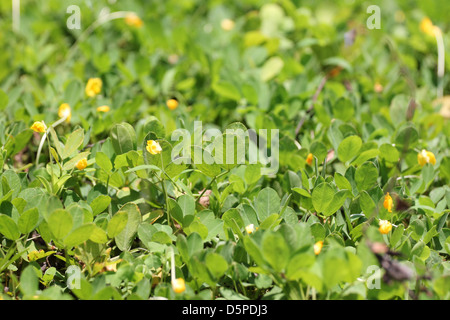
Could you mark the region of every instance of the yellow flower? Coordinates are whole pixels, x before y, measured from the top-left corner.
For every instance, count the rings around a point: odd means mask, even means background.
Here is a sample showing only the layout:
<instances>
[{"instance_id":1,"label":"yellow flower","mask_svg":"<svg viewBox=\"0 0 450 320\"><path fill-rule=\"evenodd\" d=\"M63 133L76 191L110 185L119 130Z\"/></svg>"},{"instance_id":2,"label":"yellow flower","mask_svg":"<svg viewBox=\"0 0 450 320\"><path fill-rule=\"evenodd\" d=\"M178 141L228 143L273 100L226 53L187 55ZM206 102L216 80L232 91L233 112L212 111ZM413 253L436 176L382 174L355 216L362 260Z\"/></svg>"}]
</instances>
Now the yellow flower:
<instances>
[{"instance_id":1,"label":"yellow flower","mask_svg":"<svg viewBox=\"0 0 450 320\"><path fill-rule=\"evenodd\" d=\"M58 116L61 118L66 118L66 121L67 123L70 122L71 118L71 108L69 104L65 103L64 103L60 105L58 112Z\"/></svg>"},{"instance_id":2,"label":"yellow flower","mask_svg":"<svg viewBox=\"0 0 450 320\"><path fill-rule=\"evenodd\" d=\"M167 107L171 110L175 110L178 106L179 103L178 102L176 99L168 99L166 103Z\"/></svg>"},{"instance_id":3,"label":"yellow flower","mask_svg":"<svg viewBox=\"0 0 450 320\"><path fill-rule=\"evenodd\" d=\"M388 234L392 229L392 225L389 221L385 220L380 220L379 223L379 229L380 233L384 234Z\"/></svg>"},{"instance_id":4,"label":"yellow flower","mask_svg":"<svg viewBox=\"0 0 450 320\"><path fill-rule=\"evenodd\" d=\"M178 278L172 281L172 287L175 293L181 293L185 291L185 283L184 279L180 278Z\"/></svg>"},{"instance_id":5,"label":"yellow flower","mask_svg":"<svg viewBox=\"0 0 450 320\"><path fill-rule=\"evenodd\" d=\"M148 152L154 155L161 153L162 149L160 145L157 141L152 140L148 140L147 142L147 146L146 148Z\"/></svg>"},{"instance_id":6,"label":"yellow flower","mask_svg":"<svg viewBox=\"0 0 450 320\"><path fill-rule=\"evenodd\" d=\"M256 231L257 227L255 230L254 224L251 224L247 226L246 225L245 229L248 234L251 234Z\"/></svg>"},{"instance_id":7,"label":"yellow flower","mask_svg":"<svg viewBox=\"0 0 450 320\"><path fill-rule=\"evenodd\" d=\"M87 96L92 97L93 97L100 93L102 88L102 80L99 78L90 78L87 83L85 90Z\"/></svg>"},{"instance_id":8,"label":"yellow flower","mask_svg":"<svg viewBox=\"0 0 450 320\"><path fill-rule=\"evenodd\" d=\"M143 24L143 21L135 14L130 14L126 16L125 21L129 26L138 27L136 28L141 28Z\"/></svg>"},{"instance_id":9,"label":"yellow flower","mask_svg":"<svg viewBox=\"0 0 450 320\"><path fill-rule=\"evenodd\" d=\"M221 28L226 31L229 31L233 29L235 25L235 22L233 20L229 19L223 19L221 22Z\"/></svg>"},{"instance_id":10,"label":"yellow flower","mask_svg":"<svg viewBox=\"0 0 450 320\"><path fill-rule=\"evenodd\" d=\"M427 17L426 17L421 21L420 26L421 31L430 36L434 36L442 31L439 28L439 27L433 25L432 21Z\"/></svg>"},{"instance_id":11,"label":"yellow flower","mask_svg":"<svg viewBox=\"0 0 450 320\"><path fill-rule=\"evenodd\" d=\"M30 129L34 130L34 131L39 133L43 133L48 129L43 121L36 121L38 122L34 122Z\"/></svg>"},{"instance_id":12,"label":"yellow flower","mask_svg":"<svg viewBox=\"0 0 450 320\"><path fill-rule=\"evenodd\" d=\"M436 162L436 160L435 155L431 152L424 149L419 153L418 154L418 162L422 167L427 163L432 163L434 166Z\"/></svg>"},{"instance_id":13,"label":"yellow flower","mask_svg":"<svg viewBox=\"0 0 450 320\"><path fill-rule=\"evenodd\" d=\"M317 256L320 253L323 246L323 241L319 241L315 243L314 246L314 252Z\"/></svg>"},{"instance_id":14,"label":"yellow flower","mask_svg":"<svg viewBox=\"0 0 450 320\"><path fill-rule=\"evenodd\" d=\"M306 159L306 161L308 165L312 165L313 160L313 156L312 153L309 153Z\"/></svg>"},{"instance_id":15,"label":"yellow flower","mask_svg":"<svg viewBox=\"0 0 450 320\"><path fill-rule=\"evenodd\" d=\"M110 111L110 107L106 105L102 106L97 107L96 111L97 110L99 112L108 112Z\"/></svg>"},{"instance_id":16,"label":"yellow flower","mask_svg":"<svg viewBox=\"0 0 450 320\"><path fill-rule=\"evenodd\" d=\"M88 159L84 158L80 160L79 160L76 165L76 168L79 170L84 170L87 166L87 160Z\"/></svg>"},{"instance_id":17,"label":"yellow flower","mask_svg":"<svg viewBox=\"0 0 450 320\"><path fill-rule=\"evenodd\" d=\"M383 204L384 208L388 210L388 212L392 213L393 200L388 191L387 194L385 196Z\"/></svg>"}]
</instances>

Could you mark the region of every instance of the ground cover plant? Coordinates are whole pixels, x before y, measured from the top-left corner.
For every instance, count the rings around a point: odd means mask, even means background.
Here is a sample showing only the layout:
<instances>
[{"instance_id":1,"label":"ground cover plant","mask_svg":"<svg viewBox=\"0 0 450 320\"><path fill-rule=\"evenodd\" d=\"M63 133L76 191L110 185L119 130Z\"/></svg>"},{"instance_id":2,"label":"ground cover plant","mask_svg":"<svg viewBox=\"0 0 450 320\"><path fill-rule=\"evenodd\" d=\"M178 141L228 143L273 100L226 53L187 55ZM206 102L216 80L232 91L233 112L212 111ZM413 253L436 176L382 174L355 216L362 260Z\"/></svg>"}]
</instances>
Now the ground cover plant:
<instances>
[{"instance_id":1,"label":"ground cover plant","mask_svg":"<svg viewBox=\"0 0 450 320\"><path fill-rule=\"evenodd\" d=\"M373 3L365 1L198 1L88 1L74 0L20 1L20 21L12 13L18 1L1 1L0 67L0 299L143 299L241 299L245 300L338 299L450 299L450 228L449 224L450 186L449 122L450 112L449 58L444 59L450 44L448 16L450 1L411 2L402 0Z\"/></svg>"}]
</instances>

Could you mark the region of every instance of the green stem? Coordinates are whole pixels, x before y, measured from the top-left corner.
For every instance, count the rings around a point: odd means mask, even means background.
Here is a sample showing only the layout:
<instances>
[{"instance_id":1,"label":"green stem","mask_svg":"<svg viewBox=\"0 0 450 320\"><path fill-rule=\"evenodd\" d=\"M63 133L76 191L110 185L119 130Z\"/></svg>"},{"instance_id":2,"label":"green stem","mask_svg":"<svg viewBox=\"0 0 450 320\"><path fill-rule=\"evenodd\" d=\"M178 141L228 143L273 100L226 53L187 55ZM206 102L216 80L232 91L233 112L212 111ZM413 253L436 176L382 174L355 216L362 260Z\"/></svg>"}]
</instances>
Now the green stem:
<instances>
[{"instance_id":1,"label":"green stem","mask_svg":"<svg viewBox=\"0 0 450 320\"><path fill-rule=\"evenodd\" d=\"M50 128L48 128L43 135L40 142L37 153L36 162L36 166L38 166L39 162L40 155L43 147L43 145L48 136L48 133ZM54 128L65 121L67 118L67 116L66 116L64 117L63 117L54 123L49 127Z\"/></svg>"},{"instance_id":2,"label":"green stem","mask_svg":"<svg viewBox=\"0 0 450 320\"><path fill-rule=\"evenodd\" d=\"M168 223L169 226L171 226L171 216L169 211L168 198L167 192L165 186L164 179L161 177L160 181L161 183L165 199L166 208ZM162 153L160 153L161 157L161 161L162 173L165 174L163 160Z\"/></svg>"},{"instance_id":3,"label":"green stem","mask_svg":"<svg viewBox=\"0 0 450 320\"><path fill-rule=\"evenodd\" d=\"M210 182L204 189L201 194L200 194L196 200L196 203L198 203L200 199L209 188L210 190L211 185L220 177L228 173L230 171L228 170L214 177Z\"/></svg>"}]
</instances>

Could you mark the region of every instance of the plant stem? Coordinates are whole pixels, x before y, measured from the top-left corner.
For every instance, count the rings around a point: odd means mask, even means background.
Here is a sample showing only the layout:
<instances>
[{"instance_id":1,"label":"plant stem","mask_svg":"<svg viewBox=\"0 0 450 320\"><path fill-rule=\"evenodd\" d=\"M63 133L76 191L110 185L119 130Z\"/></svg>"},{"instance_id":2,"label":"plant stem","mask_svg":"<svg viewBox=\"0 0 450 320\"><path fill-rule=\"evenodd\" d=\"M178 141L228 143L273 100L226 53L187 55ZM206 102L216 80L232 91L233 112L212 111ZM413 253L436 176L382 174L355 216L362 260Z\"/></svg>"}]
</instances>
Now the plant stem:
<instances>
[{"instance_id":1,"label":"plant stem","mask_svg":"<svg viewBox=\"0 0 450 320\"><path fill-rule=\"evenodd\" d=\"M37 153L36 162L36 167L38 166L39 162L40 155L43 147L43 145L48 135L48 133L50 128L48 128L44 134L43 135L41 139ZM64 117L63 117L54 123L49 127L53 128L54 128L63 122L67 119L67 116L66 116Z\"/></svg>"},{"instance_id":2,"label":"plant stem","mask_svg":"<svg viewBox=\"0 0 450 320\"><path fill-rule=\"evenodd\" d=\"M228 170L227 170L218 175L213 178L210 182L204 189L201 194L200 194L196 200L196 203L198 203L200 199L204 194L211 186L217 179L218 178L228 173L230 171Z\"/></svg>"},{"instance_id":3,"label":"plant stem","mask_svg":"<svg viewBox=\"0 0 450 320\"><path fill-rule=\"evenodd\" d=\"M164 179L161 177L160 181L161 183L165 199L166 208L168 223L169 226L171 226L171 216L169 210L168 201L168 197L167 192L165 186ZM162 173L165 174L163 160L162 153L160 153L161 157L161 161Z\"/></svg>"}]
</instances>

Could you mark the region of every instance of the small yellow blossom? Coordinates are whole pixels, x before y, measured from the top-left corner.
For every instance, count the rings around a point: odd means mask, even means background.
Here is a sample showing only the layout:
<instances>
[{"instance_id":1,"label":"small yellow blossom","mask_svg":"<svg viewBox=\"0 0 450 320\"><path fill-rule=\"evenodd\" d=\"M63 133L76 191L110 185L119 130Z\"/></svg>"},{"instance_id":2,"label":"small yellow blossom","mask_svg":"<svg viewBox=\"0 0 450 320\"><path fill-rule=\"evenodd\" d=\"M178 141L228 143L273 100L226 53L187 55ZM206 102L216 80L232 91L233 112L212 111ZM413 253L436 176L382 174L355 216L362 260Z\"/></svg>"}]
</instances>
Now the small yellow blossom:
<instances>
[{"instance_id":1,"label":"small yellow blossom","mask_svg":"<svg viewBox=\"0 0 450 320\"><path fill-rule=\"evenodd\" d=\"M130 14L126 16L125 21L129 26L138 27L136 28L141 28L143 24L143 21L135 14Z\"/></svg>"},{"instance_id":2,"label":"small yellow blossom","mask_svg":"<svg viewBox=\"0 0 450 320\"><path fill-rule=\"evenodd\" d=\"M147 146L146 148L148 152L154 155L161 153L162 149L160 145L157 141L152 140L148 140L147 142Z\"/></svg>"},{"instance_id":3,"label":"small yellow blossom","mask_svg":"<svg viewBox=\"0 0 450 320\"><path fill-rule=\"evenodd\" d=\"M66 121L67 123L70 122L71 118L71 108L69 104L65 103L64 103L60 105L58 112L58 116L61 118L66 118Z\"/></svg>"},{"instance_id":4,"label":"small yellow blossom","mask_svg":"<svg viewBox=\"0 0 450 320\"><path fill-rule=\"evenodd\" d=\"M387 194L385 196L383 204L384 208L388 210L388 212L392 213L393 200L388 191Z\"/></svg>"},{"instance_id":5,"label":"small yellow blossom","mask_svg":"<svg viewBox=\"0 0 450 320\"><path fill-rule=\"evenodd\" d=\"M87 83L86 86L85 91L87 96L92 97L93 97L100 93L102 88L102 80L99 78L90 78Z\"/></svg>"},{"instance_id":6,"label":"small yellow blossom","mask_svg":"<svg viewBox=\"0 0 450 320\"><path fill-rule=\"evenodd\" d=\"M379 230L381 234L388 234L392 229L392 224L387 220L380 220L379 223Z\"/></svg>"},{"instance_id":7,"label":"small yellow blossom","mask_svg":"<svg viewBox=\"0 0 450 320\"><path fill-rule=\"evenodd\" d=\"M315 255L317 255L321 252L323 245L323 241L319 241L315 243L314 246L314 251Z\"/></svg>"},{"instance_id":8,"label":"small yellow blossom","mask_svg":"<svg viewBox=\"0 0 450 320\"><path fill-rule=\"evenodd\" d=\"M172 280L172 287L175 293L180 293L184 292L186 287L185 288L185 283L184 279L180 278L179 278Z\"/></svg>"},{"instance_id":9,"label":"small yellow blossom","mask_svg":"<svg viewBox=\"0 0 450 320\"><path fill-rule=\"evenodd\" d=\"M84 170L87 166L87 160L88 159L84 158L80 160L79 160L76 165L76 168L79 170Z\"/></svg>"},{"instance_id":10,"label":"small yellow blossom","mask_svg":"<svg viewBox=\"0 0 450 320\"><path fill-rule=\"evenodd\" d=\"M110 107L106 105L102 106L97 107L97 109L95 109L99 112L105 112L105 113L110 111Z\"/></svg>"},{"instance_id":11,"label":"small yellow blossom","mask_svg":"<svg viewBox=\"0 0 450 320\"><path fill-rule=\"evenodd\" d=\"M221 22L221 28L226 31L229 31L233 29L235 25L235 22L233 20L229 19L223 19Z\"/></svg>"},{"instance_id":12,"label":"small yellow blossom","mask_svg":"<svg viewBox=\"0 0 450 320\"><path fill-rule=\"evenodd\" d=\"M313 157L312 153L309 153L306 159L307 164L311 166L313 161Z\"/></svg>"},{"instance_id":13,"label":"small yellow blossom","mask_svg":"<svg viewBox=\"0 0 450 320\"><path fill-rule=\"evenodd\" d=\"M421 21L420 26L421 31L430 36L435 36L439 33L441 32L440 28L434 25L433 24L431 20L427 17L426 17Z\"/></svg>"},{"instance_id":14,"label":"small yellow blossom","mask_svg":"<svg viewBox=\"0 0 450 320\"><path fill-rule=\"evenodd\" d=\"M248 234L251 234L257 230L258 229L254 227L254 224L251 224L247 226L246 225L245 229Z\"/></svg>"},{"instance_id":15,"label":"small yellow blossom","mask_svg":"<svg viewBox=\"0 0 450 320\"><path fill-rule=\"evenodd\" d=\"M435 155L431 152L424 149L419 153L418 154L418 163L423 167L426 163L430 163L434 165L436 164L436 160Z\"/></svg>"},{"instance_id":16,"label":"small yellow blossom","mask_svg":"<svg viewBox=\"0 0 450 320\"><path fill-rule=\"evenodd\" d=\"M167 107L171 110L175 110L178 106L179 103L178 102L176 99L168 99L166 103Z\"/></svg>"},{"instance_id":17,"label":"small yellow blossom","mask_svg":"<svg viewBox=\"0 0 450 320\"><path fill-rule=\"evenodd\" d=\"M39 133L43 133L48 129L43 121L36 121L38 122L34 122L30 129L34 130L34 131Z\"/></svg>"}]
</instances>

